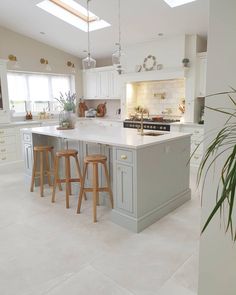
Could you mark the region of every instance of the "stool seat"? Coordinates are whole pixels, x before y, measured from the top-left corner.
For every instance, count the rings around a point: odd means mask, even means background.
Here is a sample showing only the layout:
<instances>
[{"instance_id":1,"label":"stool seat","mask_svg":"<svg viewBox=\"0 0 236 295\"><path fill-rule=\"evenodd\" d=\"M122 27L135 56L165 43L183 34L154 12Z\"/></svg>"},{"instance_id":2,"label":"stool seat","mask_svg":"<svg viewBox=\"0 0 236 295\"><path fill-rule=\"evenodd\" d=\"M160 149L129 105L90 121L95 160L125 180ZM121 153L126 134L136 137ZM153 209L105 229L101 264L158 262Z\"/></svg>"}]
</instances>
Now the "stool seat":
<instances>
[{"instance_id":1,"label":"stool seat","mask_svg":"<svg viewBox=\"0 0 236 295\"><path fill-rule=\"evenodd\" d=\"M78 155L78 151L73 149L68 149L70 150L63 150L56 152L56 156L59 157L73 156L77 156Z\"/></svg>"},{"instance_id":2,"label":"stool seat","mask_svg":"<svg viewBox=\"0 0 236 295\"><path fill-rule=\"evenodd\" d=\"M87 163L102 163L107 161L107 157L105 155L97 154L91 154L93 155L89 155L84 158L84 162Z\"/></svg>"},{"instance_id":3,"label":"stool seat","mask_svg":"<svg viewBox=\"0 0 236 295\"><path fill-rule=\"evenodd\" d=\"M38 152L42 152L46 151L50 152L54 149L53 148L52 146L34 146L34 151Z\"/></svg>"}]
</instances>

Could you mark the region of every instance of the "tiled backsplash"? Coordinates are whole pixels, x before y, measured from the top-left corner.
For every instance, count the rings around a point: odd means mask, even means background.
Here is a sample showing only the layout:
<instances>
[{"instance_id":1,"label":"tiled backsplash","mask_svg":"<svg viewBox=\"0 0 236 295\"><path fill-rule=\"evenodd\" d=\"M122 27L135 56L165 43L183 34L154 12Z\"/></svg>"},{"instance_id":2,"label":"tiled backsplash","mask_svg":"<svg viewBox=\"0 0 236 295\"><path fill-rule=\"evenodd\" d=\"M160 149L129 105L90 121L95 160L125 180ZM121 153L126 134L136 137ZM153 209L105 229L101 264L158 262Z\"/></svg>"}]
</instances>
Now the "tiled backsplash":
<instances>
[{"instance_id":1,"label":"tiled backsplash","mask_svg":"<svg viewBox=\"0 0 236 295\"><path fill-rule=\"evenodd\" d=\"M88 107L89 108L94 108L96 109L98 105L105 102L107 103L106 108L107 106L107 110L106 117L112 117L110 118L116 117L118 116L117 112L120 107L121 107L121 103L120 100L116 99L118 100L86 100L86 104Z\"/></svg>"},{"instance_id":2,"label":"tiled backsplash","mask_svg":"<svg viewBox=\"0 0 236 295\"><path fill-rule=\"evenodd\" d=\"M161 114L169 109L171 111L170 115L177 116L182 115L178 108L180 104L185 97L185 82L183 78L178 80L154 81L147 82L143 82L135 83L128 86L134 89L130 92L133 93L127 100L127 114L134 111L134 107L141 106L149 110L150 115L154 115Z\"/></svg>"}]
</instances>

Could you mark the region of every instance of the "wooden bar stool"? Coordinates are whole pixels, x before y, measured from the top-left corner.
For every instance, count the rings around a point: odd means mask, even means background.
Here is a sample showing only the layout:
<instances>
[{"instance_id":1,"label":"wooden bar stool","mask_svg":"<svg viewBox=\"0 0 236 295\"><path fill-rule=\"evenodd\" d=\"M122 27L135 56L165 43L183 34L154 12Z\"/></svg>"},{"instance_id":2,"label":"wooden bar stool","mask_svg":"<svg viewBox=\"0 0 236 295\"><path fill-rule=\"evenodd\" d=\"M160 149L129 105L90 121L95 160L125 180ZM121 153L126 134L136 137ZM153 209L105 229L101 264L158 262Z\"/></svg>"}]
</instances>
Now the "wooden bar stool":
<instances>
[{"instance_id":1,"label":"wooden bar stool","mask_svg":"<svg viewBox=\"0 0 236 295\"><path fill-rule=\"evenodd\" d=\"M81 206L83 193L86 192L93 192L93 214L94 222L97 222L97 207L99 195L99 192L108 192L109 194L110 199L112 208L113 208L113 197L111 188L110 184L110 180L107 167L107 157L103 155L95 154L94 155L90 155L84 158L84 168L79 197L78 204L77 213L80 213ZM93 165L93 187L91 188L85 188L85 180L88 167L89 163ZM98 170L98 166L99 162L103 166L105 174L107 185L106 187L99 187Z\"/></svg>"},{"instance_id":2,"label":"wooden bar stool","mask_svg":"<svg viewBox=\"0 0 236 295\"><path fill-rule=\"evenodd\" d=\"M54 203L55 202L55 198L56 188L57 184L66 183L66 208L69 208L69 197L71 194L71 183L77 182L81 182L82 184L82 176L79 163L78 156L78 152L79 151L70 149L71 150L65 150L59 151L56 153L55 160L55 166L54 181L52 197L52 202ZM65 160L65 178L60 180L59 175L59 160L62 158L66 159ZM70 159L71 157L75 159L76 167L78 178L71 178L71 174ZM84 197L86 200L86 196L84 192Z\"/></svg>"},{"instance_id":3,"label":"wooden bar stool","mask_svg":"<svg viewBox=\"0 0 236 295\"><path fill-rule=\"evenodd\" d=\"M51 154L51 158L53 161L53 147L51 146L34 146L33 152L34 158L32 174L30 191L33 192L34 190L35 179L36 175L40 175L40 193L41 197L43 197L44 183L44 176L46 175L47 177L49 186L51 186L51 176L54 173L50 171L50 165L49 154ZM39 153L39 171L37 171L37 167L38 155ZM46 166L45 168L47 169L44 169L44 159L45 161Z\"/></svg>"}]
</instances>

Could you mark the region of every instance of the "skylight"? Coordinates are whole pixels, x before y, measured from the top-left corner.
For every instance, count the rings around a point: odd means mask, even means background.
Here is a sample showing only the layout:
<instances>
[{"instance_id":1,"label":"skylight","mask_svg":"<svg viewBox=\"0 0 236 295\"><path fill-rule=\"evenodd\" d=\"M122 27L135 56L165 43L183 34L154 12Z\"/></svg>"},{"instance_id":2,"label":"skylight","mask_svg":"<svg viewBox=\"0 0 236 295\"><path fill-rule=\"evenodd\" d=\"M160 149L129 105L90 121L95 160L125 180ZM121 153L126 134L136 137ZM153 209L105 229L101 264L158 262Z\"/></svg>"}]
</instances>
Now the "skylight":
<instances>
[{"instance_id":1,"label":"skylight","mask_svg":"<svg viewBox=\"0 0 236 295\"><path fill-rule=\"evenodd\" d=\"M53 15L75 27L85 32L89 31L88 30L87 21L87 9L82 6L73 0L45 0L37 4L38 7ZM94 31L100 29L110 26L110 24L100 18L91 12L89 10L89 15L90 31Z\"/></svg>"},{"instance_id":2,"label":"skylight","mask_svg":"<svg viewBox=\"0 0 236 295\"><path fill-rule=\"evenodd\" d=\"M197 0L163 0L172 8L186 4L196 1Z\"/></svg>"}]
</instances>

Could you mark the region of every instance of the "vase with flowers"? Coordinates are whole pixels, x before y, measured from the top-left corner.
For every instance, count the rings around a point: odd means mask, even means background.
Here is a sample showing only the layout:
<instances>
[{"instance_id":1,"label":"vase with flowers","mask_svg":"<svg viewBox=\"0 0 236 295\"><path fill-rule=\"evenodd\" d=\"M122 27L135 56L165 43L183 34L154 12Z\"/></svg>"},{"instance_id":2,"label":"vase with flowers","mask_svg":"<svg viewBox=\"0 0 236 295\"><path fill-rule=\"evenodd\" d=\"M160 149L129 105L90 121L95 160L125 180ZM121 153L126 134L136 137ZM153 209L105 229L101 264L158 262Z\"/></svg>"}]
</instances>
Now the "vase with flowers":
<instances>
[{"instance_id":1,"label":"vase with flowers","mask_svg":"<svg viewBox=\"0 0 236 295\"><path fill-rule=\"evenodd\" d=\"M63 95L61 92L59 98L55 98L60 104L60 106L62 110L59 115L59 128L62 129L72 129L75 127L76 119L75 111L76 107L76 94L69 91Z\"/></svg>"}]
</instances>

